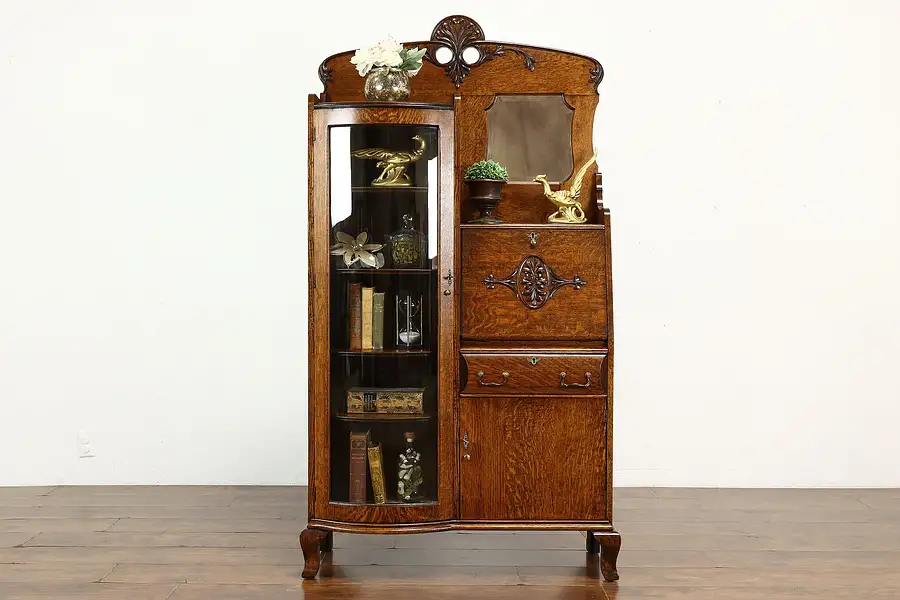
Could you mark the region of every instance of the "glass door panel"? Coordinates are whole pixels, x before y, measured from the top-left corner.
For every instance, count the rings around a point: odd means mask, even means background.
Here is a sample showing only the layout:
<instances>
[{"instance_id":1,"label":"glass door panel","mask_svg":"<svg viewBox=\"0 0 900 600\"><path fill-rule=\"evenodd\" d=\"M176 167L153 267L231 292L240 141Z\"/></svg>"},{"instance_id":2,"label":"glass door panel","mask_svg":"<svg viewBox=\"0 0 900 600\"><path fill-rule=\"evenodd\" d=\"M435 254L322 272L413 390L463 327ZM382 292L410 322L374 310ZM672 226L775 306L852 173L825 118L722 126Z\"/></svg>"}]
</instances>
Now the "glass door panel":
<instances>
[{"instance_id":1,"label":"glass door panel","mask_svg":"<svg viewBox=\"0 0 900 600\"><path fill-rule=\"evenodd\" d=\"M432 125L335 125L329 128L331 242L330 273L330 502L354 504L435 504L438 492L438 283L437 262L438 220L437 197L438 128Z\"/></svg>"}]
</instances>

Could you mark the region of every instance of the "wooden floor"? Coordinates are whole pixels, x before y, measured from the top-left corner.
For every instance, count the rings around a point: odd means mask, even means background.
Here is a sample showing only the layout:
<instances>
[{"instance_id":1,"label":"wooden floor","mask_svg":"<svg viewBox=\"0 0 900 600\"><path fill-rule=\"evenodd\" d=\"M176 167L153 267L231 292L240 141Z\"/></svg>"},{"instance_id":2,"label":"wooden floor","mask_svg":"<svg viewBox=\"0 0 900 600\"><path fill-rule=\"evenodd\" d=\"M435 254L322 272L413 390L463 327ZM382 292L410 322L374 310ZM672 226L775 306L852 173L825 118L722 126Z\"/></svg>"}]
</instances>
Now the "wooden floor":
<instances>
[{"instance_id":1,"label":"wooden floor","mask_svg":"<svg viewBox=\"0 0 900 600\"><path fill-rule=\"evenodd\" d=\"M584 537L578 533L452 533L388 536L336 535L334 554L325 558L318 580L303 582L300 577L303 561L296 537L305 525L306 488L188 487L49 487L45 488L0 488L0 600L53 599L201 600L362 599L494 600L679 599L777 600L798 598L872 600L900 598L900 490L721 490L653 488L616 490L616 525L623 535L618 584L603 584L596 557L584 553Z\"/></svg>"}]
</instances>

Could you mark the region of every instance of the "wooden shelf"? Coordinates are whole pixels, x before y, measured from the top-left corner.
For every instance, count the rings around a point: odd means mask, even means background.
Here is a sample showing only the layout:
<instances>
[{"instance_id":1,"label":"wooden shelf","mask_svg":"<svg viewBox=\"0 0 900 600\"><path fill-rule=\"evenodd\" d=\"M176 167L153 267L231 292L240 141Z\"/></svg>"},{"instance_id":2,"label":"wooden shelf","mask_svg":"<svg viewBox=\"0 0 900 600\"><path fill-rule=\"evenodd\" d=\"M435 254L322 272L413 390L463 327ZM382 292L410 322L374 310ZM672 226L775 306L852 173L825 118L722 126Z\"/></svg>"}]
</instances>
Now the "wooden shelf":
<instances>
[{"instance_id":1,"label":"wooden shelf","mask_svg":"<svg viewBox=\"0 0 900 600\"><path fill-rule=\"evenodd\" d=\"M419 186L407 186L403 187L399 186L377 187L373 186L357 187L351 187L351 191L355 193L359 192L364 193L382 193L400 191L423 192L428 191L429 187Z\"/></svg>"},{"instance_id":2,"label":"wooden shelf","mask_svg":"<svg viewBox=\"0 0 900 600\"><path fill-rule=\"evenodd\" d=\"M424 422L431 419L433 415L427 414L376 413L338 413L334 415L339 420L355 422Z\"/></svg>"},{"instance_id":3,"label":"wooden shelf","mask_svg":"<svg viewBox=\"0 0 900 600\"><path fill-rule=\"evenodd\" d=\"M373 275L377 274L386 275L422 275L435 273L436 269L405 268L389 269L359 269L339 268L334 270L341 274L358 274Z\"/></svg>"},{"instance_id":4,"label":"wooden shelf","mask_svg":"<svg viewBox=\"0 0 900 600\"><path fill-rule=\"evenodd\" d=\"M352 350L344 349L332 350L332 352L343 356L400 356L423 355L428 355L432 353L431 349L421 348L413 348L409 349L391 348L392 349L370 350Z\"/></svg>"},{"instance_id":5,"label":"wooden shelf","mask_svg":"<svg viewBox=\"0 0 900 600\"><path fill-rule=\"evenodd\" d=\"M430 506L434 506L438 504L436 501L428 500L417 502L403 502L393 499L388 499L386 503L382 504L370 503L354 503L339 501L332 501L329 503L333 505L348 506L371 507L407 507Z\"/></svg>"},{"instance_id":6,"label":"wooden shelf","mask_svg":"<svg viewBox=\"0 0 900 600\"><path fill-rule=\"evenodd\" d=\"M489 224L463 223L458 226L462 229L494 229L511 228L541 231L542 230L557 230L561 229L582 230L601 230L606 227L601 224L586 223L576 224L534 223L511 223Z\"/></svg>"}]
</instances>

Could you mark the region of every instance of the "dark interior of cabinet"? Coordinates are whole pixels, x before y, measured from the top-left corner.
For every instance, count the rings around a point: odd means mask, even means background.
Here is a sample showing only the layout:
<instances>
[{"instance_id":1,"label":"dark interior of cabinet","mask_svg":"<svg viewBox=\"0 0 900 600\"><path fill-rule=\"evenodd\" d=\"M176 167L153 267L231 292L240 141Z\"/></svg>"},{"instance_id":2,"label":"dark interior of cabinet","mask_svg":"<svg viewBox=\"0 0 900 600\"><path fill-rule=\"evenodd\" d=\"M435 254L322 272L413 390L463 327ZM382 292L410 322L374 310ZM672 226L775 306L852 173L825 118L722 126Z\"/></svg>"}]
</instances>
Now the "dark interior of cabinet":
<instances>
[{"instance_id":1,"label":"dark interior of cabinet","mask_svg":"<svg viewBox=\"0 0 900 600\"><path fill-rule=\"evenodd\" d=\"M424 503L437 499L437 296L438 282L435 257L428 250L427 236L425 242L425 259L418 267L406 268L394 264L391 255L390 235L402 228L404 215L412 215L412 228L425 234L435 229L437 214L429 214L429 197L435 198L437 181L429 181L429 162L437 156L437 130L433 127L385 125L372 126L349 126L350 152L371 147L411 152L414 148L413 135L425 139L425 155L406 169L413 185L406 187L374 187L371 182L382 172L377 160L350 158L349 178L332 178L332 197L349 198L349 215L339 220L332 229L332 241L337 230L356 237L363 232L367 232L367 243L383 244L384 266L379 269L345 264L341 256L332 257L330 287L331 374L330 421L331 502L349 502L350 433L369 433L372 446L381 443L387 502L397 502L397 459L406 447L405 432L415 433L414 447L422 456ZM384 330L384 350L350 351L349 289L352 282L385 293ZM353 387L376 388L423 388L423 415L347 415L347 391ZM420 302L422 336L420 345L406 346L397 338L398 326L396 299L408 297ZM371 473L367 470L367 503L374 502ZM332 171L337 160L346 162L346 157L332 157ZM349 185L349 189L334 189L335 185Z\"/></svg>"}]
</instances>

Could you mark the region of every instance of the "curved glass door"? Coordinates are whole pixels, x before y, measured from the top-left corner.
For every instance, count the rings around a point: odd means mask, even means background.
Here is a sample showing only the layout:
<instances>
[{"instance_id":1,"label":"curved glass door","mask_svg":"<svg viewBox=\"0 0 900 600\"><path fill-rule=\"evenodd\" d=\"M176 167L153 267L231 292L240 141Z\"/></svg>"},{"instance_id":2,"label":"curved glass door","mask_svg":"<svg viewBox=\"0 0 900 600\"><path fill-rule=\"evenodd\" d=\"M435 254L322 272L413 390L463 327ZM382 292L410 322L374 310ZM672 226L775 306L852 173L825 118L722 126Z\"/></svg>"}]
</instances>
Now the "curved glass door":
<instances>
[{"instance_id":1,"label":"curved glass door","mask_svg":"<svg viewBox=\"0 0 900 600\"><path fill-rule=\"evenodd\" d=\"M435 504L438 493L438 275L437 271L438 213L438 128L432 125L337 125L329 128L330 208L331 224L330 255L330 502L352 504Z\"/></svg>"}]
</instances>

